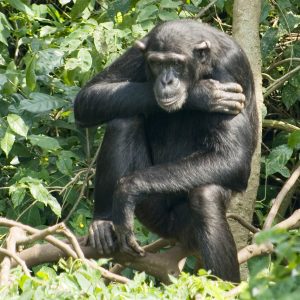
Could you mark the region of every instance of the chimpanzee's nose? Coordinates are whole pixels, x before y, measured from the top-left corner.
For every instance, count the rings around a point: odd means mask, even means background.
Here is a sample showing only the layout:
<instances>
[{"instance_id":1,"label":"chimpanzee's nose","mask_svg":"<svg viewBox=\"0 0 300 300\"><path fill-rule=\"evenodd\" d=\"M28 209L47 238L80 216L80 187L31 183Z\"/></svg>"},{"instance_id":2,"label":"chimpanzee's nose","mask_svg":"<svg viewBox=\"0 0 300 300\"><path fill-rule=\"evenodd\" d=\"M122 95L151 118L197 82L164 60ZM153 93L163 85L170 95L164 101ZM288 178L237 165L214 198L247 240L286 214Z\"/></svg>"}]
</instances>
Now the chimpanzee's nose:
<instances>
[{"instance_id":1,"label":"chimpanzee's nose","mask_svg":"<svg viewBox=\"0 0 300 300\"><path fill-rule=\"evenodd\" d=\"M174 76L172 72L171 71L167 71L166 73L165 71L165 75L164 73L161 79L161 83L163 86L164 87L169 86L167 85L172 85L174 82Z\"/></svg>"}]
</instances>

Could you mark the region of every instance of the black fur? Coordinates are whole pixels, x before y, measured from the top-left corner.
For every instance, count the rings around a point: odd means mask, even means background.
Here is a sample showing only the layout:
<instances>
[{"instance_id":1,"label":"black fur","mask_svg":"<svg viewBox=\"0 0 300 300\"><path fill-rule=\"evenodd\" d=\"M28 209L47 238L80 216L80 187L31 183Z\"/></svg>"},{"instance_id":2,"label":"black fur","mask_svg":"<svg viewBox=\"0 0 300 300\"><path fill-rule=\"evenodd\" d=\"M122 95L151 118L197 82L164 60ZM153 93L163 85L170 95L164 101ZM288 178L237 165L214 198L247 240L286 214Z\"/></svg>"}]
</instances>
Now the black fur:
<instances>
[{"instance_id":1,"label":"black fur","mask_svg":"<svg viewBox=\"0 0 300 300\"><path fill-rule=\"evenodd\" d=\"M107 123L107 127L100 154L97 161L95 185L95 204L94 221L90 230L90 242L101 252L108 254L115 250L117 237L120 250L142 252L135 241L132 231L134 215L151 230L163 237L178 239L189 251L199 253L203 259L204 267L221 278L237 282L240 278L235 244L227 222L225 214L232 192L240 192L246 189L250 171L251 159L256 143L257 125L258 121L257 116L252 75L248 61L243 51L229 36L207 25L189 20L183 20L164 23L155 27L141 42L139 49L132 47L110 66L91 80L77 95L74 105L75 117L78 124L86 127ZM174 72L188 92L188 96L181 108L170 113L159 107L153 88L160 85L156 82L162 78L154 75L149 68L147 57L151 50L156 53L176 53L185 55L187 61L184 67L187 72L180 74ZM245 99L244 108L227 112L229 107L233 107L235 97ZM194 47L204 41L210 46L204 52ZM232 88L228 88L233 83L239 84Z\"/></svg>"}]
</instances>

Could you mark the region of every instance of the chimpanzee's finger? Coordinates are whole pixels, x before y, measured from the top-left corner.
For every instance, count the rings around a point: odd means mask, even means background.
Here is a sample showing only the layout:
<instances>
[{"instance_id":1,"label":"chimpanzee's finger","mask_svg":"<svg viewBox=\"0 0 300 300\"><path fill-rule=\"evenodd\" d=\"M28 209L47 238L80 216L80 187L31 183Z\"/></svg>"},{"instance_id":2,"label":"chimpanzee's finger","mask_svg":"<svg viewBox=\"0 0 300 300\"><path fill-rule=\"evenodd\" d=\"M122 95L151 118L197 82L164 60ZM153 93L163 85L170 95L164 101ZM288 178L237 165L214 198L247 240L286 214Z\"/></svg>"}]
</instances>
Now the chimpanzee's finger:
<instances>
[{"instance_id":1,"label":"chimpanzee's finger","mask_svg":"<svg viewBox=\"0 0 300 300\"><path fill-rule=\"evenodd\" d=\"M246 98L244 94L240 93L225 92L223 91L217 90L219 91L215 91L213 95L215 99L220 100L236 101L244 103L246 100Z\"/></svg>"},{"instance_id":2,"label":"chimpanzee's finger","mask_svg":"<svg viewBox=\"0 0 300 300\"><path fill-rule=\"evenodd\" d=\"M144 256L145 255L145 251L140 247L136 240L134 236L130 234L130 235L127 236L127 242L131 249L141 256Z\"/></svg>"},{"instance_id":3,"label":"chimpanzee's finger","mask_svg":"<svg viewBox=\"0 0 300 300\"><path fill-rule=\"evenodd\" d=\"M233 82L230 82L226 83L220 83L216 86L221 90L227 92L242 93L243 91L243 89L241 85Z\"/></svg>"}]
</instances>

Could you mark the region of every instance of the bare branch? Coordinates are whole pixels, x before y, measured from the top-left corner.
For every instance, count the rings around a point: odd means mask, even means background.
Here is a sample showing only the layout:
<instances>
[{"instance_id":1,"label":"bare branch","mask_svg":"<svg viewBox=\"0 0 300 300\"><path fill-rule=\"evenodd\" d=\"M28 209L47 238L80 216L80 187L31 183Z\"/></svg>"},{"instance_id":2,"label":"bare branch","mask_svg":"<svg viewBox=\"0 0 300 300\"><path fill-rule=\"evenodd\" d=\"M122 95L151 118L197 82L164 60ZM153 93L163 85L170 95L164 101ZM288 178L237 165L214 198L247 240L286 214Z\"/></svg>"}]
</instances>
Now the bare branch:
<instances>
[{"instance_id":1,"label":"bare branch","mask_svg":"<svg viewBox=\"0 0 300 300\"><path fill-rule=\"evenodd\" d=\"M64 227L61 231L67 238L73 247L76 253L79 258L85 261L85 257L79 244L78 241L72 232L65 226Z\"/></svg>"},{"instance_id":2,"label":"bare branch","mask_svg":"<svg viewBox=\"0 0 300 300\"><path fill-rule=\"evenodd\" d=\"M199 12L194 18L197 19L201 18L206 12L209 8L213 6L218 0L212 0L208 5L202 8Z\"/></svg>"},{"instance_id":3,"label":"bare branch","mask_svg":"<svg viewBox=\"0 0 300 300\"><path fill-rule=\"evenodd\" d=\"M230 218L235 220L241 224L243 226L253 233L256 233L260 231L261 230L257 228L248 222L246 221L240 216L236 214L232 213L227 213L226 216L228 218Z\"/></svg>"},{"instance_id":4,"label":"bare branch","mask_svg":"<svg viewBox=\"0 0 300 300\"><path fill-rule=\"evenodd\" d=\"M101 144L100 144L92 160L87 169L84 181L82 186L78 197L75 203L65 219L64 218L64 223L66 223L70 218L76 209L84 194L86 187L88 184L89 179L89 175L91 171L93 166L95 163L99 153L100 152Z\"/></svg>"},{"instance_id":5,"label":"bare branch","mask_svg":"<svg viewBox=\"0 0 300 300\"><path fill-rule=\"evenodd\" d=\"M17 242L19 238L23 238L25 236L25 232L23 230L18 227L12 227L9 231L8 238L7 236L6 243L7 251L12 255L16 255L16 248ZM0 280L0 286L3 286L9 283L9 277L11 266L11 260L10 255L4 257L1 263Z\"/></svg>"},{"instance_id":6,"label":"bare branch","mask_svg":"<svg viewBox=\"0 0 300 300\"><path fill-rule=\"evenodd\" d=\"M264 254L270 253L274 250L273 245L269 243L270 244L260 244L262 245L255 244L249 245L242 249L238 252L238 260L240 264L244 263L252 257ZM300 209L298 209L287 219L281 222L274 226L274 228L288 229L299 228L300 226Z\"/></svg>"},{"instance_id":7,"label":"bare branch","mask_svg":"<svg viewBox=\"0 0 300 300\"><path fill-rule=\"evenodd\" d=\"M280 61L274 63L270 65L267 69L267 71L269 71L275 67L276 67L285 63L289 63L287 62L291 63L296 62L300 63L300 58L290 57L292 58L287 58Z\"/></svg>"},{"instance_id":8,"label":"bare branch","mask_svg":"<svg viewBox=\"0 0 300 300\"><path fill-rule=\"evenodd\" d=\"M264 119L262 125L264 127L270 128L274 128L284 130L289 132L293 132L299 130L300 130L300 128L294 125L290 124L286 122L281 121L273 120Z\"/></svg>"},{"instance_id":9,"label":"bare branch","mask_svg":"<svg viewBox=\"0 0 300 300\"><path fill-rule=\"evenodd\" d=\"M38 230L40 231L36 233L29 236L24 236L24 238L17 241L18 244L26 244L35 242L35 241L44 239L49 235L56 233L63 225L64 224L60 223L53 226L44 229L42 230Z\"/></svg>"},{"instance_id":10,"label":"bare branch","mask_svg":"<svg viewBox=\"0 0 300 300\"><path fill-rule=\"evenodd\" d=\"M1 248L0 249L0 253L4 254L4 255L14 259L22 268L25 274L29 277L31 277L30 272L25 263L22 259L21 259L14 253L5 249Z\"/></svg>"},{"instance_id":11,"label":"bare branch","mask_svg":"<svg viewBox=\"0 0 300 300\"><path fill-rule=\"evenodd\" d=\"M300 66L298 66L292 70L281 77L272 83L266 90L264 94L264 98L265 98L271 94L271 93L277 89L283 84L291 77L300 70Z\"/></svg>"},{"instance_id":12,"label":"bare branch","mask_svg":"<svg viewBox=\"0 0 300 300\"><path fill-rule=\"evenodd\" d=\"M77 256L74 250L68 245L56 238L52 236L47 236L46 235L45 240L52 244L56 247L60 249L71 257L75 259L77 258ZM36 234L40 233L40 230L39 230L27 225L25 225L19 222L0 217L0 226L12 227L16 226L31 234Z\"/></svg>"},{"instance_id":13,"label":"bare branch","mask_svg":"<svg viewBox=\"0 0 300 300\"><path fill-rule=\"evenodd\" d=\"M300 163L298 163L293 173L290 177L286 182L274 201L271 209L266 219L264 224L263 229L267 229L271 228L274 219L277 214L277 213L284 198L288 192L296 182L298 178L300 175Z\"/></svg>"}]
</instances>

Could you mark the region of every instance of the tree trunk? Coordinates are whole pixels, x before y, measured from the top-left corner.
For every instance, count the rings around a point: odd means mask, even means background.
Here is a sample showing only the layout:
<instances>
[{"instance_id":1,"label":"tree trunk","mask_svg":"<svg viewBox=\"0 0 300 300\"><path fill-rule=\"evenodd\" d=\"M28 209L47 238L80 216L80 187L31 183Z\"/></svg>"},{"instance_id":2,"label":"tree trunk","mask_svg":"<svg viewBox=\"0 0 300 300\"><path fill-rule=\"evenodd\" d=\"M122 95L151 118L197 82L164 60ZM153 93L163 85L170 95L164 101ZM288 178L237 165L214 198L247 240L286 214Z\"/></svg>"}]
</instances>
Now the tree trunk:
<instances>
[{"instance_id":1,"label":"tree trunk","mask_svg":"<svg viewBox=\"0 0 300 300\"><path fill-rule=\"evenodd\" d=\"M259 28L261 9L261 0L255 0L248 1L242 0L235 0L233 8L233 36L241 46L246 53L250 62L254 76L255 86L255 92L259 117L258 144L252 160L252 169L250 178L248 184L248 188L245 193L239 194L232 199L230 211L239 214L244 219L250 223L252 220L256 198L257 190L259 184L260 164L261 129L261 109L263 101L262 88L261 65L261 58L259 32ZM238 248L239 249L246 245L249 237L249 231L234 221L230 221L231 228ZM242 278L245 278L247 273L245 265L241 269Z\"/></svg>"}]
</instances>

